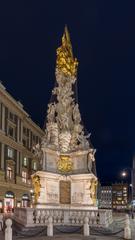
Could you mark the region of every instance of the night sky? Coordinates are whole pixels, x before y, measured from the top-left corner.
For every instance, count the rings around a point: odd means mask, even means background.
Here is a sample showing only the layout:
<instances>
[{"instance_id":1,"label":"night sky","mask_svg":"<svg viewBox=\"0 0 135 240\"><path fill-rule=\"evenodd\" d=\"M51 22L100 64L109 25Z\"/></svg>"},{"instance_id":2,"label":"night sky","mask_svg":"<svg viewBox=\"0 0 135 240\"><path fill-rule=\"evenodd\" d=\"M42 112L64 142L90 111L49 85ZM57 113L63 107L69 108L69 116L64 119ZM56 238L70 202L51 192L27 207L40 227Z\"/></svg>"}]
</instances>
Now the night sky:
<instances>
[{"instance_id":1,"label":"night sky","mask_svg":"<svg viewBox=\"0 0 135 240\"><path fill-rule=\"evenodd\" d=\"M78 76L78 97L83 121L89 133L91 131L91 139L92 143L97 150L96 157L98 178L103 182L114 181L121 181L120 174L121 169L131 166L134 153L135 153L135 6L134 1L118 0L102 0L55 1L39 1L33 0L31 1L1 1L0 6L0 79L12 96L23 103L25 109L36 123L43 127L47 106L51 96L51 91L54 85L55 77L56 48L61 44L61 38L64 29L64 25L67 24L70 32L74 54L78 59L79 63Z\"/></svg>"}]
</instances>

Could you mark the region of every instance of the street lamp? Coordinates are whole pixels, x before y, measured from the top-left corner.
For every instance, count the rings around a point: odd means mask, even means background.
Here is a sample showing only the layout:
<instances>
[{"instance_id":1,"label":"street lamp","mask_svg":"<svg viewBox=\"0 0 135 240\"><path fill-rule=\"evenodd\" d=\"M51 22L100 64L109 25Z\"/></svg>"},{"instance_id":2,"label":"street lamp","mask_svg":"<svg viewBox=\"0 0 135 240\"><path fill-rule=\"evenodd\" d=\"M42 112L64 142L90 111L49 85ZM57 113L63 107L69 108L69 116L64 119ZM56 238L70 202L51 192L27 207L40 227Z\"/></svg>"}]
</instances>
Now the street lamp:
<instances>
[{"instance_id":1,"label":"street lamp","mask_svg":"<svg viewBox=\"0 0 135 240\"><path fill-rule=\"evenodd\" d=\"M125 178L126 177L128 176L128 172L130 171L131 177L131 184L129 185L131 188L131 206L132 218L134 218L134 216L133 211L134 213L133 208L133 172L132 168L129 167L125 169L121 172L121 176Z\"/></svg>"},{"instance_id":2,"label":"street lamp","mask_svg":"<svg viewBox=\"0 0 135 240\"><path fill-rule=\"evenodd\" d=\"M127 175L127 173L124 169L121 174L123 176L121 177L126 177Z\"/></svg>"}]
</instances>

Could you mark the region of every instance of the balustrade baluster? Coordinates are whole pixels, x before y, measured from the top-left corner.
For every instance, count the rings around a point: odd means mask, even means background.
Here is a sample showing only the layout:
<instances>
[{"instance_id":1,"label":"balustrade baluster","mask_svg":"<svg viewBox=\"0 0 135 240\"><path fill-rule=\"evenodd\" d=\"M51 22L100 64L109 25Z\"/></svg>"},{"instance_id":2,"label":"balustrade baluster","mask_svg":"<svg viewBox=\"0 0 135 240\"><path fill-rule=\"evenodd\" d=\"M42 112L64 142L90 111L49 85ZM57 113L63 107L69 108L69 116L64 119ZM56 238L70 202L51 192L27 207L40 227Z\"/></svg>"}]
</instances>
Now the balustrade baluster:
<instances>
[{"instance_id":1,"label":"balustrade baluster","mask_svg":"<svg viewBox=\"0 0 135 240\"><path fill-rule=\"evenodd\" d=\"M39 224L40 222L40 210L36 210L36 224Z\"/></svg>"}]
</instances>

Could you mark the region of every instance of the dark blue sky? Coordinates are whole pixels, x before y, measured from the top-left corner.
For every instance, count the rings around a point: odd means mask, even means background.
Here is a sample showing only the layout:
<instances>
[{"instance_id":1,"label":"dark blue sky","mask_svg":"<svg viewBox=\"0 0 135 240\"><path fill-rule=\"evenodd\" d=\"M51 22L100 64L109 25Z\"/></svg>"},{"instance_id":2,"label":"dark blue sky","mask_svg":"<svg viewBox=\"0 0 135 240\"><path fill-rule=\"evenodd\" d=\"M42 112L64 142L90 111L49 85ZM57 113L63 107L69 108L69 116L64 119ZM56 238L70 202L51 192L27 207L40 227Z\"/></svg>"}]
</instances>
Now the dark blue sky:
<instances>
[{"instance_id":1,"label":"dark blue sky","mask_svg":"<svg viewBox=\"0 0 135 240\"><path fill-rule=\"evenodd\" d=\"M98 175L102 181L120 180L119 175L119 171L124 168L132 165L132 158L135 151L135 11L134 13L135 6L134 1L123 0L103 1L104 0L62 1L39 1L33 0L31 1L1 1L0 6L0 78L7 89L17 100L21 100L26 110L42 128L46 112L47 104L50 98L55 79L55 71L56 49L60 44L61 38L65 23L67 24L70 31L74 54L79 59L78 82L79 100L83 121L88 131L91 132L91 140L94 146L98 150L96 156Z\"/></svg>"}]
</instances>

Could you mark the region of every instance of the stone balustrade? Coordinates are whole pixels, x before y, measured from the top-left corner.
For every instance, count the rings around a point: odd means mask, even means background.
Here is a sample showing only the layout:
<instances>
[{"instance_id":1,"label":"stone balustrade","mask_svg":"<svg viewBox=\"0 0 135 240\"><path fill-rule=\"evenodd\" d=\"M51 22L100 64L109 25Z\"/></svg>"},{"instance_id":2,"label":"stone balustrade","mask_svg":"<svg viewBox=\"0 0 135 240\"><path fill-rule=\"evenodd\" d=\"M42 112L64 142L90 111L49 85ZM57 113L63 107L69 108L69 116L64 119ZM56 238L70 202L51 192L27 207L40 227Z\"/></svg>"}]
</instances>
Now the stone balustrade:
<instances>
[{"instance_id":1,"label":"stone balustrade","mask_svg":"<svg viewBox=\"0 0 135 240\"><path fill-rule=\"evenodd\" d=\"M48 209L20 208L16 208L15 210L14 217L16 221L27 227L42 226L47 226L49 217L51 216L53 220L53 225L65 225L82 226L86 217L88 218L88 222L89 226L109 227L107 226L112 223L113 219L112 218L112 211L110 210L89 210L69 209Z\"/></svg>"}]
</instances>

